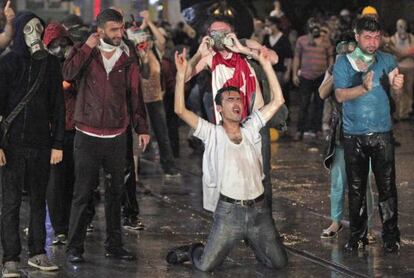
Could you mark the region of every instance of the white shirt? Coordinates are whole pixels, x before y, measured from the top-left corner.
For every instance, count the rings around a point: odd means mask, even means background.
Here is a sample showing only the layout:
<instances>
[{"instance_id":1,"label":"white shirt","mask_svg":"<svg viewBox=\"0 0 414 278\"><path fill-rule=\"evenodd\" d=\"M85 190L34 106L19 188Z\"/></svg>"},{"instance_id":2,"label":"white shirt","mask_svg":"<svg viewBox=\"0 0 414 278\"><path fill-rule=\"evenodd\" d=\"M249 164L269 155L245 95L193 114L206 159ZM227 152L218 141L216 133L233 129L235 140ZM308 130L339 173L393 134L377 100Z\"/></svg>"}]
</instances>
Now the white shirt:
<instances>
[{"instance_id":1,"label":"white shirt","mask_svg":"<svg viewBox=\"0 0 414 278\"><path fill-rule=\"evenodd\" d=\"M224 156L226 159L224 166L224 172L225 174L222 179L221 194L237 200L252 200L258 197L265 191L262 182L261 167L262 167L259 154L254 151L254 146L242 135L243 138L240 144L233 143L228 136L222 144L224 144Z\"/></svg>"},{"instance_id":2,"label":"white shirt","mask_svg":"<svg viewBox=\"0 0 414 278\"><path fill-rule=\"evenodd\" d=\"M203 157L202 169L203 173L202 181L203 185L203 208L210 211L214 211L218 202L223 182L225 165L228 161L228 157L225 157L225 152L226 140L229 140L224 128L220 125L215 125L203 119L199 118L197 127L193 135L202 140L205 146ZM241 130L243 138L250 147L249 151L255 153L250 155L259 158L254 162L261 165L257 167L261 170L257 174L257 170L253 170L253 174L258 175L262 181L264 177L262 164L261 143L261 139L260 130L266 123L260 111L254 110L246 119L242 126Z\"/></svg>"}]
</instances>

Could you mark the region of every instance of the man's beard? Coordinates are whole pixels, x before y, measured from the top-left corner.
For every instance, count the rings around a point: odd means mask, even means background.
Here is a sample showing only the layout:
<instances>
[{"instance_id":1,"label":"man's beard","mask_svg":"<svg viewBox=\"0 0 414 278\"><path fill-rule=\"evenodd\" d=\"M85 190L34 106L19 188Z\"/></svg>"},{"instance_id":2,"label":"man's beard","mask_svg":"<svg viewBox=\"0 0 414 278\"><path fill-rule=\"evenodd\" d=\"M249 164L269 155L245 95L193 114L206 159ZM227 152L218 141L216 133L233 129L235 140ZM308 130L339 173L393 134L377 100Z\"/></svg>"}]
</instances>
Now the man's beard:
<instances>
[{"instance_id":1,"label":"man's beard","mask_svg":"<svg viewBox=\"0 0 414 278\"><path fill-rule=\"evenodd\" d=\"M120 40L119 43L115 43L113 40L106 36L103 38L103 40L104 42L113 46L119 46L120 44Z\"/></svg>"}]
</instances>

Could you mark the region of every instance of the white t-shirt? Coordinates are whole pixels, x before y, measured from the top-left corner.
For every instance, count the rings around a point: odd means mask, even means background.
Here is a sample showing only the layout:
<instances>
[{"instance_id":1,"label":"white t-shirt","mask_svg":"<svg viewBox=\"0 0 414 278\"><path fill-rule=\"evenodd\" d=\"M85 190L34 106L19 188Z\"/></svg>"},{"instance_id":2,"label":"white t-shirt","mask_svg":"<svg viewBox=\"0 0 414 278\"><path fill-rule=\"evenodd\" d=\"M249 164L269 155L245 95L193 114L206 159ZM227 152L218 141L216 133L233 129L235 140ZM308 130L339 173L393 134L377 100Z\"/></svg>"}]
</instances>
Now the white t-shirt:
<instances>
[{"instance_id":1,"label":"white t-shirt","mask_svg":"<svg viewBox=\"0 0 414 278\"><path fill-rule=\"evenodd\" d=\"M243 136L242 142L238 144L233 143L228 136L224 142L224 155L225 159L224 168L224 175L222 180L221 193L226 196L238 200L251 200L256 198L264 192L264 188L262 182L261 167L260 158L254 150L254 146Z\"/></svg>"},{"instance_id":2,"label":"white t-shirt","mask_svg":"<svg viewBox=\"0 0 414 278\"><path fill-rule=\"evenodd\" d=\"M193 135L202 140L205 146L205 150L203 156L203 165L202 163L203 176L202 180L203 184L203 205L206 210L214 211L218 202L224 179L231 179L236 177L227 174L225 171L225 164L229 162L229 157L225 157L225 149L230 140L222 125L215 125L203 119L199 118L198 125ZM265 126L266 122L259 110L254 110L246 119L241 128L242 137L246 144L247 148L244 160L249 160L255 166L247 170L260 181L264 178L261 148L261 140L260 129ZM253 188L252 193L253 199L260 195L260 189L256 192ZM258 188L250 183L247 186ZM256 158L254 159L249 159L249 156ZM230 191L234 191L230 187ZM235 199L235 197L227 196Z\"/></svg>"}]
</instances>

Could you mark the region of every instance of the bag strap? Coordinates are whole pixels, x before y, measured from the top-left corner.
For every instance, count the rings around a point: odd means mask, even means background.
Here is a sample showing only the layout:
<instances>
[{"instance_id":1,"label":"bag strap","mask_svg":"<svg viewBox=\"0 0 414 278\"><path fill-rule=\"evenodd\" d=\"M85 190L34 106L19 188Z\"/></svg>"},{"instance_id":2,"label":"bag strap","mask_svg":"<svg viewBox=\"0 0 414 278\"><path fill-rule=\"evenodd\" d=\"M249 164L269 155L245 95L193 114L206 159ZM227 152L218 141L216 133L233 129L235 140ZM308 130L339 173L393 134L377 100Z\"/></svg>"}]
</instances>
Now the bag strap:
<instances>
[{"instance_id":1,"label":"bag strap","mask_svg":"<svg viewBox=\"0 0 414 278\"><path fill-rule=\"evenodd\" d=\"M1 141L5 139L7 132L11 124L14 120L28 103L31 100L38 89L43 80L44 75L46 71L46 69L47 59L45 59L41 65L41 67L38 75L35 82L34 83L28 92L22 99L8 116L1 123L1 130L3 131L2 136L3 137Z\"/></svg>"}]
</instances>

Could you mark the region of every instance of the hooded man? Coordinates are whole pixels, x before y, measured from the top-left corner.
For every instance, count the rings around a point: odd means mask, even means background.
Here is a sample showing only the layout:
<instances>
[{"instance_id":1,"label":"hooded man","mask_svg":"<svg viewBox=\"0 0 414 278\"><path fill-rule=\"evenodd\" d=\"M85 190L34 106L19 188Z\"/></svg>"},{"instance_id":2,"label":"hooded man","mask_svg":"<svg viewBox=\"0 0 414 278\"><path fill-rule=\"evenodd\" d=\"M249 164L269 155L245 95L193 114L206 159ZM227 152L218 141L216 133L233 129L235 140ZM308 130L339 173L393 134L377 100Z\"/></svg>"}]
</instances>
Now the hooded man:
<instances>
[{"instance_id":1,"label":"hooded man","mask_svg":"<svg viewBox=\"0 0 414 278\"><path fill-rule=\"evenodd\" d=\"M2 139L0 147L0 164L3 168L2 179L2 193L1 238L3 249L3 277L19 277L18 265L21 248L19 233L19 212L23 184L27 185L30 198L30 214L28 243L29 253L28 264L41 270L49 271L59 269L47 259L45 248L44 250L46 236L45 223L46 212L45 203L45 198L50 165L59 163L62 159L65 113L62 89L62 80L59 60L48 53L42 41L44 26L43 22L34 14L27 11L16 16L13 27L15 31L11 51L0 60L0 114L3 118L2 129ZM31 90L34 95L28 101L6 130L4 122L22 100Z\"/></svg>"},{"instance_id":2,"label":"hooded man","mask_svg":"<svg viewBox=\"0 0 414 278\"><path fill-rule=\"evenodd\" d=\"M62 81L62 87L66 110L65 117L65 133L63 147L65 154L62 163L52 167L47 194L47 202L52 226L56 236L53 240L53 244L65 244L67 239L70 213L73 191L73 186L75 178L74 168L73 147L75 132L75 126L73 117L76 100L76 87L74 82ZM59 58L61 65L64 61L74 44L68 32L60 23L50 23L45 30L43 41L51 54Z\"/></svg>"}]
</instances>

